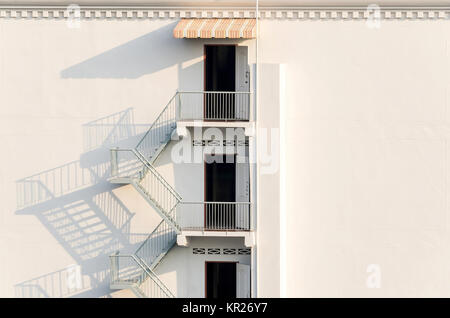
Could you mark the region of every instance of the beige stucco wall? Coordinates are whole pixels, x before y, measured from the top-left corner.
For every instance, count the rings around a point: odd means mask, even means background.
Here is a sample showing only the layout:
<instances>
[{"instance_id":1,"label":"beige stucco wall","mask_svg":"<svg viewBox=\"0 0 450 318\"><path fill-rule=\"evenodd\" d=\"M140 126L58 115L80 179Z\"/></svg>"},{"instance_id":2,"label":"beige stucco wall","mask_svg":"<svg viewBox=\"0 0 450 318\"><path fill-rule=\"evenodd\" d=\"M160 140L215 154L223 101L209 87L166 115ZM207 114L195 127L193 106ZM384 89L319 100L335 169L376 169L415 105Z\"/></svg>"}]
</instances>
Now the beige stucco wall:
<instances>
[{"instance_id":1,"label":"beige stucco wall","mask_svg":"<svg viewBox=\"0 0 450 318\"><path fill-rule=\"evenodd\" d=\"M115 21L97 20L82 20L79 28L68 28L65 20L26 20L0 19L0 83L2 99L0 110L0 138L3 150L0 160L0 196L2 200L0 222L0 249L5 252L0 265L0 296L66 297L75 296L100 297L109 295L109 254L116 249L131 252L136 248L136 244L152 231L159 218L131 186L115 187L106 180L107 171L95 176L98 167L108 168L110 143L103 144L96 134L109 127L98 122L98 128L86 128L87 123L118 112L134 114L134 121L129 123L139 136L130 135L121 145L132 146L177 90L203 90L203 41L190 41L174 39L171 33L178 20L167 19ZM170 160L171 145L155 164L184 197L198 200L203 191L203 172L194 165L174 166ZM52 193L53 198L19 209L16 204L18 196L35 194L32 189L16 188L15 181L38 173L43 179L40 189L48 188L52 192L52 175L61 176L66 190L63 195ZM68 275L77 271L70 265L78 265L82 278L82 285L75 290L67 287ZM93 177L81 187L77 186L81 175ZM198 274L203 273L203 268L198 268Z\"/></svg>"},{"instance_id":2,"label":"beige stucco wall","mask_svg":"<svg viewBox=\"0 0 450 318\"><path fill-rule=\"evenodd\" d=\"M55 168L78 159L87 169L91 163L108 163L108 146L101 146L90 152L85 151L83 138L94 138L96 130L84 137L82 124L133 107L135 128L141 132L146 128L138 124L149 124L181 84L186 74L201 81L201 67L196 69L196 60L202 53L201 48L187 48L182 52L176 49L180 42L172 41L170 31L175 21L158 20L153 23L83 21L79 29L68 29L65 21L29 21L0 20L0 31L3 43L0 54L2 99L1 116L1 136L3 147L1 180L2 206L1 238L2 251L8 251L2 262L0 292L1 296L43 295L53 297L81 294L67 287L65 277L68 265L79 264L83 280L81 295L94 297L108 295L108 256L113 248L133 249L132 244L149 233L158 220L155 213L150 213L148 206L130 186L115 188L106 181L90 183L84 193L75 189L64 196L55 198L43 205L34 205L22 211L17 211L15 180L49 169L56 172L64 171L65 167ZM110 207L89 204L96 192L103 193L100 201L109 202ZM186 87L195 89L195 81L190 81ZM107 211L115 211L116 215L108 218ZM122 217L129 225L118 222ZM69 175L62 175L66 179L70 179ZM161 41L166 42L162 48Z\"/></svg>"},{"instance_id":3,"label":"beige stucco wall","mask_svg":"<svg viewBox=\"0 0 450 318\"><path fill-rule=\"evenodd\" d=\"M449 111L449 41L450 23L446 21L381 21L380 29L369 29L363 21L262 21L259 48L261 64L285 64L285 90L282 123L286 140L284 194L286 220L283 226L286 230L286 257L280 270L285 272L285 295L293 297L335 297L450 296L450 269L448 188L449 176L448 145ZM379 288L368 288L367 281L372 282L376 275L381 278ZM260 90L259 99L271 98L271 92ZM260 278L270 274L270 270L263 273L259 268Z\"/></svg>"},{"instance_id":4,"label":"beige stucco wall","mask_svg":"<svg viewBox=\"0 0 450 318\"><path fill-rule=\"evenodd\" d=\"M183 247L175 246L171 252L167 255L165 260L157 268L156 273L159 277L166 285L178 297L205 298L205 261L218 262L238 262L246 265L250 265L250 255L223 255L223 249L244 249L244 238L227 238L209 237L205 238L199 237L195 237L191 239L188 247ZM222 250L220 255L208 255L207 248L219 248ZM193 248L206 248L206 254L193 254Z\"/></svg>"},{"instance_id":5,"label":"beige stucco wall","mask_svg":"<svg viewBox=\"0 0 450 318\"><path fill-rule=\"evenodd\" d=\"M380 29L368 29L364 21L262 20L260 25L259 64L258 128L280 128L284 154L284 173L258 171L257 291L259 296L449 296L448 170L447 153L449 86L449 21L382 21ZM176 20L82 20L80 29L69 29L63 20L1 19L0 24L0 84L2 95L0 111L0 137L3 149L0 159L0 190L2 201L0 221L0 249L8 252L0 265L0 296L15 296L31 289L33 296L104 296L109 294L107 275L109 251L121 244L132 251L134 241L142 238L138 233L148 233L159 220L131 187L114 188L106 182L87 186L88 190L19 211L16 206L15 180L46 170L64 170L60 166L79 159L82 167L108 162L107 146L103 145L92 153L83 148L83 123L133 107L135 128L142 132L155 117L177 89L202 90L202 58L204 40L173 40L171 32ZM167 151L156 165L170 181L180 185L180 192L186 197L202 195L201 183L188 190L188 177L197 178L202 167L171 166ZM178 248L169 254L160 271L167 284L183 293L191 282L183 278L180 286L174 264L185 259L188 249ZM66 224L77 225L76 215L84 215L89 219L83 225L100 222L103 231L93 244L63 233ZM75 292L49 285L49 281L63 280L70 264L80 264L83 278L82 290ZM120 209L116 210L129 221L129 225L118 229L117 215L109 215L110 209L98 209L105 200ZM366 270L374 267L380 270L380 288L368 288L367 279L374 276ZM203 275L201 270L186 273L195 280ZM229 242L237 246L243 242Z\"/></svg>"}]
</instances>

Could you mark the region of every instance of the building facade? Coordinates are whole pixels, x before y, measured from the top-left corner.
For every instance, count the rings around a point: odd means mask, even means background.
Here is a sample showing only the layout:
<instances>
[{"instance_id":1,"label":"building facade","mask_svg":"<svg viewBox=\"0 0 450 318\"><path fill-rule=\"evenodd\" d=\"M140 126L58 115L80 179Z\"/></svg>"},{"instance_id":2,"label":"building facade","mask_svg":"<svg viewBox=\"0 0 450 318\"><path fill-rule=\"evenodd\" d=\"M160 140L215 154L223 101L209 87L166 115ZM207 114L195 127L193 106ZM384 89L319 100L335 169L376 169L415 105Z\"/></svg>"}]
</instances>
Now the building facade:
<instances>
[{"instance_id":1,"label":"building facade","mask_svg":"<svg viewBox=\"0 0 450 318\"><path fill-rule=\"evenodd\" d=\"M328 1L224 1L210 6L200 1L81 1L77 2L0 1L0 87L2 95L0 137L3 142L0 191L3 200L0 222L2 258L0 276L0 296L13 297L373 297L449 296L450 277L447 140L448 136L450 3L417 1L340 1L339 5Z\"/></svg>"}]
</instances>

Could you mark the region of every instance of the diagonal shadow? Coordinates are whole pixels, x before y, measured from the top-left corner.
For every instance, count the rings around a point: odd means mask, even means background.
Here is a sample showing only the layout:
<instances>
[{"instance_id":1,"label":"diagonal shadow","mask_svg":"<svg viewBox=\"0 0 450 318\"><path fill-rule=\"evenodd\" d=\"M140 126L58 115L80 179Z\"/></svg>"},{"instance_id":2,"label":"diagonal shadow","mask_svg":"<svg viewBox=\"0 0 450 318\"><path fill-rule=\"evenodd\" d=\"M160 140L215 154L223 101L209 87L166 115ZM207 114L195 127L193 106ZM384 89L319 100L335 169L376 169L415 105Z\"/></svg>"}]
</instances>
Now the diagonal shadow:
<instances>
[{"instance_id":1,"label":"diagonal shadow","mask_svg":"<svg viewBox=\"0 0 450 318\"><path fill-rule=\"evenodd\" d=\"M17 295L33 297L96 297L109 295L109 254L117 249L134 251L149 234L130 233L130 222L133 215L113 193L116 186L109 183L107 179L110 174L110 158L109 147L135 145L149 125L135 125L132 108L107 116L83 125L84 151L78 160L22 179L17 181L17 215L35 215L80 267L81 276L88 281L73 290L67 287L65 268L15 285ZM61 78L136 78L178 65L181 77L184 71L189 86L191 82L188 73L198 71L199 63L186 69L181 69L181 63L198 57L197 45L195 41L186 41L174 39L171 34L176 22L174 22L98 55L64 69L60 73ZM58 286L53 286L49 281Z\"/></svg>"},{"instance_id":2,"label":"diagonal shadow","mask_svg":"<svg viewBox=\"0 0 450 318\"><path fill-rule=\"evenodd\" d=\"M147 34L79 63L63 70L60 74L62 78L81 78L85 79L94 78L138 78L144 75L150 74L194 58L198 55L190 46L196 45L191 41L185 41L173 38L173 30L178 22L173 22Z\"/></svg>"},{"instance_id":3,"label":"diagonal shadow","mask_svg":"<svg viewBox=\"0 0 450 318\"><path fill-rule=\"evenodd\" d=\"M107 147L113 144L136 135L136 128L134 125L134 116L132 107L125 110L87 123L83 125L83 147L85 152L101 147Z\"/></svg>"},{"instance_id":4,"label":"diagonal shadow","mask_svg":"<svg viewBox=\"0 0 450 318\"><path fill-rule=\"evenodd\" d=\"M102 156L103 160L99 160L94 164L90 164L92 160L76 161L27 177L17 181L17 215L35 215L39 220L74 260L80 268L80 276L85 283L67 287L67 269L50 273L15 285L16 295L23 297L72 297L81 293L93 296L104 296L110 294L109 285L109 255L119 249L134 250L148 235L130 232L130 222L134 216L113 192L118 185L110 184L107 179L110 174L109 156ZM108 123L105 128L95 122L96 129L108 132L104 134L105 139L102 144L113 136L122 123L126 112L117 117L116 125ZM136 130L133 126L133 133L126 133L126 139L135 138ZM108 149L104 147L94 150L109 153ZM132 121L128 121L127 125L133 125Z\"/></svg>"}]
</instances>

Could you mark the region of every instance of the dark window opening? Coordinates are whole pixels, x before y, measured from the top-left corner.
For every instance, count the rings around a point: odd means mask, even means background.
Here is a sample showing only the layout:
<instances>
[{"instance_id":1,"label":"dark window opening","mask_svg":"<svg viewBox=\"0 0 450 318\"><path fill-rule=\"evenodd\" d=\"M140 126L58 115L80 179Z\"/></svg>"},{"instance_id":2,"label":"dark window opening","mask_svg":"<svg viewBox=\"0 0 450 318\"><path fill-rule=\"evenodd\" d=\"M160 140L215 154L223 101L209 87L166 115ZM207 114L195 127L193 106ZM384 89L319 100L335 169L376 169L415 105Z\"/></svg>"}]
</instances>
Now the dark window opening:
<instances>
[{"instance_id":1,"label":"dark window opening","mask_svg":"<svg viewBox=\"0 0 450 318\"><path fill-rule=\"evenodd\" d=\"M235 60L236 48L233 44L232 46L224 45L216 46L210 45L205 46L206 61L205 72L206 78L205 87L206 91L235 91Z\"/></svg>"},{"instance_id":2,"label":"dark window opening","mask_svg":"<svg viewBox=\"0 0 450 318\"><path fill-rule=\"evenodd\" d=\"M224 299L225 298L236 298L236 263L226 262L206 262L206 298Z\"/></svg>"},{"instance_id":3,"label":"dark window opening","mask_svg":"<svg viewBox=\"0 0 450 318\"><path fill-rule=\"evenodd\" d=\"M219 162L205 163L205 201L210 202L236 202L236 161L233 155L215 155ZM215 230L226 229L234 229L236 220L235 215L235 206L228 204L211 204L205 206L205 229Z\"/></svg>"},{"instance_id":4,"label":"dark window opening","mask_svg":"<svg viewBox=\"0 0 450 318\"><path fill-rule=\"evenodd\" d=\"M236 80L235 76L236 72L236 46L232 45L207 45L205 48L205 90L208 92L234 92L236 88L235 84ZM231 119L235 118L235 98L234 94L219 94L211 93L205 95L204 119Z\"/></svg>"}]
</instances>

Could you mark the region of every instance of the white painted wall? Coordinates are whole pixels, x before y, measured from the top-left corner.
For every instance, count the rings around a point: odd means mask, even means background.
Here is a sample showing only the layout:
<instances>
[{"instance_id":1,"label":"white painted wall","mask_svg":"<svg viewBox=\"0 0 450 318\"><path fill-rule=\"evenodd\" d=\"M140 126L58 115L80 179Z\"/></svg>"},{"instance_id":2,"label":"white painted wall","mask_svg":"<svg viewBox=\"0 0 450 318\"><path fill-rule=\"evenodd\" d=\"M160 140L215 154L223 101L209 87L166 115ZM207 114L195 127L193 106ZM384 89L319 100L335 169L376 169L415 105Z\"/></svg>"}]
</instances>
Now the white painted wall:
<instances>
[{"instance_id":1,"label":"white painted wall","mask_svg":"<svg viewBox=\"0 0 450 318\"><path fill-rule=\"evenodd\" d=\"M368 29L363 21L298 21L262 20L260 27L260 89L259 128L282 127L286 136L285 192L278 196L279 171L264 175L259 167L257 266L258 296L277 296L284 293L289 296L449 296L448 170L447 155L449 64L449 21L383 21L380 30ZM151 122L177 89L202 90L202 58L204 40L174 40L171 33L176 20L128 21L82 21L81 29L69 29L63 20L17 20L1 19L0 24L0 86L2 98L0 110L0 138L3 150L0 159L0 192L2 200L0 223L0 249L9 252L0 264L0 296L28 295L35 296L108 296L108 254L118 246L131 250L142 236L130 234L148 233L159 219L131 187L114 188L106 182L87 182L84 191L67 190L69 194L20 211L16 207L16 180L47 170L66 171L67 163L78 160L73 166L85 168L108 162L107 144L88 154L83 147L82 124L133 107L136 129L144 131L142 124ZM187 286L196 286L192 295L202 297L201 260L187 255L190 250L176 247L158 269L164 281L180 295L186 295ZM167 149L156 164L162 173L172 179L183 196L195 198L201 194L203 178L196 187L189 187L189 176L199 176L201 166L180 167L169 163ZM83 281L79 291L67 288L68 267L72 264L80 264ZM381 288L367 288L370 264L381 270ZM286 229L286 259L278 264L283 225ZM285 65L286 95L279 95L280 63ZM280 225L277 208L284 199L286 222ZM78 235L80 225L102 232ZM198 244L243 244L226 240L207 241ZM192 266L178 270L179 260L186 260ZM286 284L280 287L283 270L286 275ZM251 47L249 54L251 65L255 50Z\"/></svg>"},{"instance_id":2,"label":"white painted wall","mask_svg":"<svg viewBox=\"0 0 450 318\"><path fill-rule=\"evenodd\" d=\"M262 93L258 93L258 114L256 142L258 154L257 201L257 244L256 249L257 297L280 297L280 193L279 150L269 146L279 144L279 137L275 134L279 130L280 112L279 91L280 73L278 65L260 63L258 70L259 85L258 90Z\"/></svg>"},{"instance_id":3,"label":"white painted wall","mask_svg":"<svg viewBox=\"0 0 450 318\"><path fill-rule=\"evenodd\" d=\"M285 159L286 249L286 261L280 271L286 272L285 294L294 297L372 297L450 296L450 276L448 187L449 179L448 143L449 111L449 43L450 21L382 21L380 29L368 29L363 21L289 21L261 20L259 49L261 68L266 64L285 64L285 91L282 121L286 138ZM260 295L267 295L271 292L263 287L274 273L260 261L258 271ZM367 278L373 279L380 269L380 288L367 288ZM260 89L259 101L272 98L279 92ZM273 217L259 212L259 222L268 225ZM262 236L259 231L258 240L260 254ZM259 184L261 192L266 186ZM269 124L276 125L276 118Z\"/></svg>"},{"instance_id":4,"label":"white painted wall","mask_svg":"<svg viewBox=\"0 0 450 318\"><path fill-rule=\"evenodd\" d=\"M107 181L86 183L84 192L68 189L66 196L54 198L42 205L34 205L21 212L16 210L16 195L15 180L50 169L54 172L64 171L68 167L55 168L72 161L81 161L74 166L89 168L94 164L108 164L108 144L86 154L83 145L82 124L133 107L136 130L143 132L146 127L138 124L151 122L178 88L199 89L201 85L202 67L195 62L202 56L202 47L192 42L186 44L172 39L171 31L176 21L156 20L152 22L120 22L82 21L80 29L68 29L64 21L52 20L0 20L0 32L3 44L0 50L0 85L2 93L1 122L0 134L3 147L1 159L1 194L2 200L1 249L8 252L1 265L0 296L48 296L52 297L71 296L77 294L96 297L108 295L108 255L116 248L134 250L132 242L145 238L142 234L150 232L158 218L130 186L115 189ZM67 286L67 266L78 263L83 279L81 292ZM89 200L98 193L103 204L88 205ZM73 181L73 177L63 173L63 179ZM101 231L98 235L87 231ZM133 145L135 138L128 142Z\"/></svg>"},{"instance_id":5,"label":"white painted wall","mask_svg":"<svg viewBox=\"0 0 450 318\"><path fill-rule=\"evenodd\" d=\"M95 134L106 126L87 129L87 123L115 113L127 111L135 116L130 125L138 135L144 132L177 90L203 90L203 44L209 41L173 39L172 31L178 20L172 19L110 21L102 20L82 21L79 29L69 29L64 20L26 20L0 19L0 91L2 96L0 111L0 138L2 145L2 155L0 159L0 196L2 200L0 223L0 249L7 252L0 265L0 296L67 297L73 296L100 297L109 296L109 255L118 248L125 252L134 251L136 244L152 231L159 218L131 186L115 187L107 182L110 143L98 144ZM198 200L203 198L203 169L192 165L170 165L170 146L155 164L184 197ZM35 174L42 180L39 189L49 188L54 198L19 210L16 205L17 195L36 195L35 190L16 189L15 181ZM52 182L53 174L64 180L64 195L56 194ZM79 271L83 282L74 289L67 285L68 277ZM130 135L128 139L120 141L120 145L133 146L140 136ZM85 150L86 138L98 148ZM221 41L246 45L244 41ZM89 177L81 183L81 175ZM72 268L73 264L81 266Z\"/></svg>"},{"instance_id":6,"label":"white painted wall","mask_svg":"<svg viewBox=\"0 0 450 318\"><path fill-rule=\"evenodd\" d=\"M224 255L222 250L220 255L206 255L193 254L193 248L236 248L234 249L245 248L243 238L219 238L209 237L207 238L193 237L190 243L189 247L183 247L175 246L166 256L162 263L157 267L156 272L162 281L179 297L201 298L205 297L205 261L236 261L243 264L250 265L250 255Z\"/></svg>"}]
</instances>

